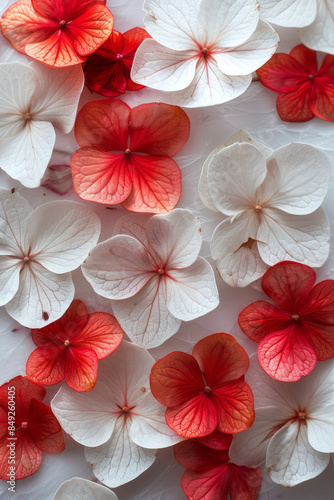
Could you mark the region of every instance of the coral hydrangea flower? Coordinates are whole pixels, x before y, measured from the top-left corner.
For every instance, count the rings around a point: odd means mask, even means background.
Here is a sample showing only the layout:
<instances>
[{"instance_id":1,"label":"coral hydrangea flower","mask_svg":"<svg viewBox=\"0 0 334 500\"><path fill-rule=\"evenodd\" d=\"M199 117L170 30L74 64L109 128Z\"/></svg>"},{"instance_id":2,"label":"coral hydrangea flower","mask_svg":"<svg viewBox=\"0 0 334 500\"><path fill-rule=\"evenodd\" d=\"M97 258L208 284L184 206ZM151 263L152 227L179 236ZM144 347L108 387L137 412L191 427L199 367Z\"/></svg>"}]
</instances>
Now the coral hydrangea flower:
<instances>
[{"instance_id":1,"label":"coral hydrangea flower","mask_svg":"<svg viewBox=\"0 0 334 500\"><path fill-rule=\"evenodd\" d=\"M83 273L97 294L112 300L112 305L115 316L124 330L134 342L148 348L159 346L178 331L182 321L190 321L210 312L218 306L219 298L212 267L205 259L199 256L202 240L200 225L199 221L193 213L184 209L176 209L168 214L149 217L145 214L137 215L132 214L120 219L115 228L115 236L98 245L92 250L82 267Z\"/></svg>"},{"instance_id":2,"label":"coral hydrangea flower","mask_svg":"<svg viewBox=\"0 0 334 500\"><path fill-rule=\"evenodd\" d=\"M267 376L260 367L254 354L251 358L250 368L246 377L254 392L255 410L255 420L251 428L240 434L234 436L229 453L231 458L235 463L253 467L266 465L272 480L276 483L291 487L315 477L325 470L330 461L330 455L334 450L334 360L330 360L319 363L310 375L296 382L289 384L277 381Z\"/></svg>"},{"instance_id":3,"label":"coral hydrangea flower","mask_svg":"<svg viewBox=\"0 0 334 500\"><path fill-rule=\"evenodd\" d=\"M153 39L143 41L136 54L131 74L133 81L158 90L170 91L173 104L189 107L209 106L226 102L237 97L246 91L252 80L251 74L268 60L275 51L279 40L277 35L270 25L259 19L259 6L257 0L186 0L180 4L180 0L145 0L143 8L146 13L144 20L144 26Z\"/></svg>"},{"instance_id":4,"label":"coral hydrangea flower","mask_svg":"<svg viewBox=\"0 0 334 500\"><path fill-rule=\"evenodd\" d=\"M144 87L133 82L130 77L130 72L135 54L139 46L145 38L149 38L148 33L141 28L134 28L122 34L114 30L106 42L88 58L84 69L85 77L85 83L90 90L106 97L114 97L125 93L126 90L136 91Z\"/></svg>"},{"instance_id":5,"label":"coral hydrangea flower","mask_svg":"<svg viewBox=\"0 0 334 500\"><path fill-rule=\"evenodd\" d=\"M201 340L195 345L191 355L183 352L173 352L156 362L151 371L150 382L152 393L157 400L167 407L165 416L167 424L182 437L189 438L198 438L213 433L216 429L221 432L231 434L242 432L250 427L254 419L253 397L251 389L248 384L244 382L243 377L248 368L249 362L248 356L244 350L230 334L218 333L209 336Z\"/></svg>"},{"instance_id":6,"label":"coral hydrangea flower","mask_svg":"<svg viewBox=\"0 0 334 500\"><path fill-rule=\"evenodd\" d=\"M228 444L225 449L217 450L211 449L203 445L197 440L186 440L174 446L174 455L176 459L181 465L187 469L181 479L181 485L186 497L190 500L235 500L257 500L262 480L262 474L259 468L250 468L234 464L229 458L228 449Z\"/></svg>"},{"instance_id":7,"label":"coral hydrangea flower","mask_svg":"<svg viewBox=\"0 0 334 500\"><path fill-rule=\"evenodd\" d=\"M146 350L136 345L124 341L117 350L101 363L99 370L99 378L93 390L87 393L75 392L63 385L53 399L51 405L64 430L85 447L85 459L92 465L94 474L101 482L110 487L117 487L139 476L153 464L158 449L171 446L183 440L166 425L164 418L164 407L154 399L149 388L149 375L154 359Z\"/></svg>"},{"instance_id":8,"label":"coral hydrangea flower","mask_svg":"<svg viewBox=\"0 0 334 500\"><path fill-rule=\"evenodd\" d=\"M85 304L79 300L74 300L64 315L57 321L41 329L32 330L32 339L38 347L28 358L26 372L30 379L43 385L56 385L65 378L67 385L77 391L89 391L95 386L99 360L104 358L116 350L122 340L124 333L117 321L112 315L102 312L88 313Z\"/></svg>"},{"instance_id":9,"label":"coral hydrangea flower","mask_svg":"<svg viewBox=\"0 0 334 500\"><path fill-rule=\"evenodd\" d=\"M17 51L27 55L49 66L62 67L80 64L86 61L87 56L100 47L109 38L113 25L113 16L106 6L106 0L17 0L3 15L1 21L1 32Z\"/></svg>"},{"instance_id":10,"label":"coral hydrangea flower","mask_svg":"<svg viewBox=\"0 0 334 500\"><path fill-rule=\"evenodd\" d=\"M274 151L257 142L244 132L241 131L230 138L224 145L217 148L209 155L203 167L199 185L199 192L204 205L213 211L222 213L223 221L216 227L211 240L211 253L217 264L218 271L222 279L232 286L244 287L261 278L269 266L284 260L295 261L314 267L321 267L329 256L329 222L326 214L321 205L328 190L330 177L330 164L325 154L312 146L300 143L292 143Z\"/></svg>"},{"instance_id":11,"label":"coral hydrangea flower","mask_svg":"<svg viewBox=\"0 0 334 500\"><path fill-rule=\"evenodd\" d=\"M299 34L302 41L307 47L334 55L334 4L332 0L260 0L261 7L260 12L261 17L268 21L284 27L300 27Z\"/></svg>"},{"instance_id":12,"label":"coral hydrangea flower","mask_svg":"<svg viewBox=\"0 0 334 500\"><path fill-rule=\"evenodd\" d=\"M257 353L260 366L272 377L278 380L289 382L296 381L310 373L314 368L317 360L322 361L334 357L334 280L325 280L314 286L316 275L312 268L298 263L290 262L281 262L268 269L264 275L261 283L264 291L277 305L261 300L254 302L245 308L239 315L239 325L243 332L250 338L259 343Z\"/></svg>"},{"instance_id":13,"label":"coral hydrangea flower","mask_svg":"<svg viewBox=\"0 0 334 500\"><path fill-rule=\"evenodd\" d=\"M257 72L260 82L270 89L280 93L277 102L277 111L282 120L290 122L307 122L316 116L330 122L334 122L334 55L327 55L318 70L317 56L315 52L302 45L298 45L289 54L277 53L261 68Z\"/></svg>"},{"instance_id":14,"label":"coral hydrangea flower","mask_svg":"<svg viewBox=\"0 0 334 500\"><path fill-rule=\"evenodd\" d=\"M7 481L10 475L10 466L15 467L15 479L21 479L31 475L39 469L42 461L42 452L57 454L63 451L65 447L64 437L60 425L49 406L42 402L46 394L45 388L19 375L0 387L0 478ZM11 400L13 403L13 410L11 410ZM9 446L14 442L14 447Z\"/></svg>"},{"instance_id":15,"label":"coral hydrangea flower","mask_svg":"<svg viewBox=\"0 0 334 500\"><path fill-rule=\"evenodd\" d=\"M76 192L82 199L107 204L122 204L129 211L163 213L173 209L178 202L181 194L181 175L179 167L171 157L181 149L189 138L190 124L188 117L181 108L161 103L143 104L132 109L125 103L117 99L88 102L78 114L75 129L76 138L81 148L72 155L71 164L74 187Z\"/></svg>"}]
</instances>

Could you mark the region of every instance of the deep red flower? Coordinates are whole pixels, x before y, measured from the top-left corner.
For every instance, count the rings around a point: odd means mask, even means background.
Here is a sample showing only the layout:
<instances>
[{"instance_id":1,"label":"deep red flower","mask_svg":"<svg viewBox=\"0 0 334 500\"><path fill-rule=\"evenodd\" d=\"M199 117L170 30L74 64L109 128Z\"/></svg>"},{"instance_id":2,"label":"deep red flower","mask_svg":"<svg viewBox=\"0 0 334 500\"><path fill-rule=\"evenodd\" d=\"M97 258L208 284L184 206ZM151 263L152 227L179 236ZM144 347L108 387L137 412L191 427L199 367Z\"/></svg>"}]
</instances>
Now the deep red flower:
<instances>
[{"instance_id":1,"label":"deep red flower","mask_svg":"<svg viewBox=\"0 0 334 500\"><path fill-rule=\"evenodd\" d=\"M57 454L63 451L65 447L64 437L59 423L48 405L42 402L46 393L46 389L22 376L17 376L0 387L0 478L8 482L11 471L10 467L15 467L15 479L21 479L31 475L37 471L42 461L42 452ZM11 448L10 443L14 443Z\"/></svg>"},{"instance_id":2,"label":"deep red flower","mask_svg":"<svg viewBox=\"0 0 334 500\"><path fill-rule=\"evenodd\" d=\"M95 52L88 58L84 70L86 85L91 91L107 97L114 97L125 93L126 90L139 90L145 86L133 83L130 77L130 72L135 54L139 46L143 40L150 37L148 33L141 28L134 28L122 34L114 30L106 42Z\"/></svg>"},{"instance_id":3,"label":"deep red flower","mask_svg":"<svg viewBox=\"0 0 334 500\"><path fill-rule=\"evenodd\" d=\"M243 332L251 339L259 343L257 352L259 363L269 376L278 380L288 382L296 381L310 373L314 368L317 360L326 360L334 357L334 280L325 280L314 286L316 275L313 269L303 264L286 261L277 264L268 269L262 279L262 289L277 306L263 300L252 303L239 314L239 325Z\"/></svg>"},{"instance_id":4,"label":"deep red flower","mask_svg":"<svg viewBox=\"0 0 334 500\"><path fill-rule=\"evenodd\" d=\"M113 16L106 6L106 0L19 0L6 10L2 17L1 24L1 32L17 51L27 55L49 66L62 67L80 64L86 61L87 56L100 47L109 38L113 25Z\"/></svg>"},{"instance_id":5,"label":"deep red flower","mask_svg":"<svg viewBox=\"0 0 334 500\"><path fill-rule=\"evenodd\" d=\"M248 355L231 335L224 333L217 333L200 340L194 347L192 355L181 352L173 352L156 362L151 371L150 380L152 394L161 403L167 407L165 416L167 424L180 435L187 438L196 438L207 436L217 430L224 433L232 434L241 432L250 427L254 419L253 395L250 386L242 379L249 365Z\"/></svg>"},{"instance_id":6,"label":"deep red flower","mask_svg":"<svg viewBox=\"0 0 334 500\"><path fill-rule=\"evenodd\" d=\"M301 44L294 48L289 54L277 53L264 65L257 72L260 82L270 89L280 93L277 102L278 114L282 120L290 122L303 122L311 120L315 116L330 122L334 122L334 55L327 55L318 71L317 53Z\"/></svg>"},{"instance_id":7,"label":"deep red flower","mask_svg":"<svg viewBox=\"0 0 334 500\"><path fill-rule=\"evenodd\" d=\"M81 148L75 152L71 159L71 165L74 187L78 196L83 199L105 204L121 204L129 210L139 212L164 213L173 209L179 200L181 193L181 172L175 161L171 159L184 145L190 135L190 122L185 112L179 107L161 103L143 104L132 109L118 98L88 102L79 112L75 127L76 138Z\"/></svg>"},{"instance_id":8,"label":"deep red flower","mask_svg":"<svg viewBox=\"0 0 334 500\"><path fill-rule=\"evenodd\" d=\"M95 386L99 360L104 358L116 350L122 340L124 333L117 321L112 315L102 312L88 313L85 304L79 300L74 300L64 315L58 320L41 329L32 330L32 339L38 348L33 351L27 360L26 371L29 379L47 386L57 384L65 378L66 383L74 390L81 392L89 391Z\"/></svg>"},{"instance_id":9,"label":"deep red flower","mask_svg":"<svg viewBox=\"0 0 334 500\"><path fill-rule=\"evenodd\" d=\"M216 450L206 447L197 440L186 440L174 446L174 455L176 459L181 465L187 469L181 479L181 485L184 492L189 500L227 500L229 494L230 500L257 500L262 480L262 476L260 468L250 468L234 464L229 458L228 450Z\"/></svg>"}]
</instances>

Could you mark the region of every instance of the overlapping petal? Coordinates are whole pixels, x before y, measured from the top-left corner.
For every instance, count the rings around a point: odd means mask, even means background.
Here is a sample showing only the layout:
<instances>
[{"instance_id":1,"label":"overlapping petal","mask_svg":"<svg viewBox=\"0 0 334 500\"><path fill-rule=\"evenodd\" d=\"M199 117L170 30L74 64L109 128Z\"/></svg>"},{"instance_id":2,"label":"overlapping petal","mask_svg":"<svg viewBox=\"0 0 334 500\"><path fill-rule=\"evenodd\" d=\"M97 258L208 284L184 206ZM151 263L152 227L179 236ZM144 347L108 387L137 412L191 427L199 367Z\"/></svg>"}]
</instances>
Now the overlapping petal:
<instances>
[{"instance_id":1,"label":"overlapping petal","mask_svg":"<svg viewBox=\"0 0 334 500\"><path fill-rule=\"evenodd\" d=\"M261 0L260 11L260 15L265 19L280 26L301 28L310 25L314 20L316 16L318 4L316 0L281 0L278 2L274 2L271 0Z\"/></svg>"},{"instance_id":2,"label":"overlapping petal","mask_svg":"<svg viewBox=\"0 0 334 500\"><path fill-rule=\"evenodd\" d=\"M83 478L75 477L62 483L56 492L53 500L118 500L118 496L109 489L95 482Z\"/></svg>"},{"instance_id":3,"label":"overlapping petal","mask_svg":"<svg viewBox=\"0 0 334 500\"><path fill-rule=\"evenodd\" d=\"M327 53L334 54L334 38L333 36L334 20L333 16L334 12L333 0L317 2L317 13L314 22L301 30L300 37L303 43L308 47L314 50L319 50Z\"/></svg>"}]
</instances>

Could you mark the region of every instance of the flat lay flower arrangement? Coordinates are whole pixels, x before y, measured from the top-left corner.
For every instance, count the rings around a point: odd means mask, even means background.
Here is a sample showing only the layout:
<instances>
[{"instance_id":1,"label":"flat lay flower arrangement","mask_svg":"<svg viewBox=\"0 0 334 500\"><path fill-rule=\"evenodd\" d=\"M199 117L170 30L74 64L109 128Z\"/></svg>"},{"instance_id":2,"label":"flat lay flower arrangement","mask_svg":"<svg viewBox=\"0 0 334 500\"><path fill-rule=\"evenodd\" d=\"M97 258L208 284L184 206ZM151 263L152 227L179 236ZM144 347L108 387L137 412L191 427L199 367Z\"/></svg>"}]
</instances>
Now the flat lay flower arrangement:
<instances>
[{"instance_id":1,"label":"flat lay flower arrangement","mask_svg":"<svg viewBox=\"0 0 334 500\"><path fill-rule=\"evenodd\" d=\"M334 94L334 3L326 0L47 0L5 0L0 7L0 434L0 497L40 500L238 500L291 499L284 487L292 487L304 498L332 498L333 476L330 463L334 448L334 281L331 245Z\"/></svg>"}]
</instances>

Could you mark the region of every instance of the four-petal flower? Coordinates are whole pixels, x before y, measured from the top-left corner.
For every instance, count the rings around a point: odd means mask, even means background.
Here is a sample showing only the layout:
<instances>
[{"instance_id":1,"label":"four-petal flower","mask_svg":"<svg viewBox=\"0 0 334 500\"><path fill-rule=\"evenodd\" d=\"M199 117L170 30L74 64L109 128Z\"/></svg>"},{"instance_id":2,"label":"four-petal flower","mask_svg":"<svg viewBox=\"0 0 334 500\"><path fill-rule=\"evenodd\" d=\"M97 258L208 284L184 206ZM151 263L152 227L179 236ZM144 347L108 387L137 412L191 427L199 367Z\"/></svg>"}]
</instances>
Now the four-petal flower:
<instances>
[{"instance_id":1,"label":"four-petal flower","mask_svg":"<svg viewBox=\"0 0 334 500\"><path fill-rule=\"evenodd\" d=\"M156 215L150 218L146 215L137 216L133 215L121 218L115 228L115 236L95 247L91 252L82 267L84 275L97 293L113 300L113 311L121 326L133 342L148 348L156 347L176 333L180 327L182 320L190 321L203 315L216 308L219 302L218 292L212 268L206 260L199 256L202 240L199 221L192 212L182 209L176 209L165 215Z\"/></svg>"}]
</instances>

